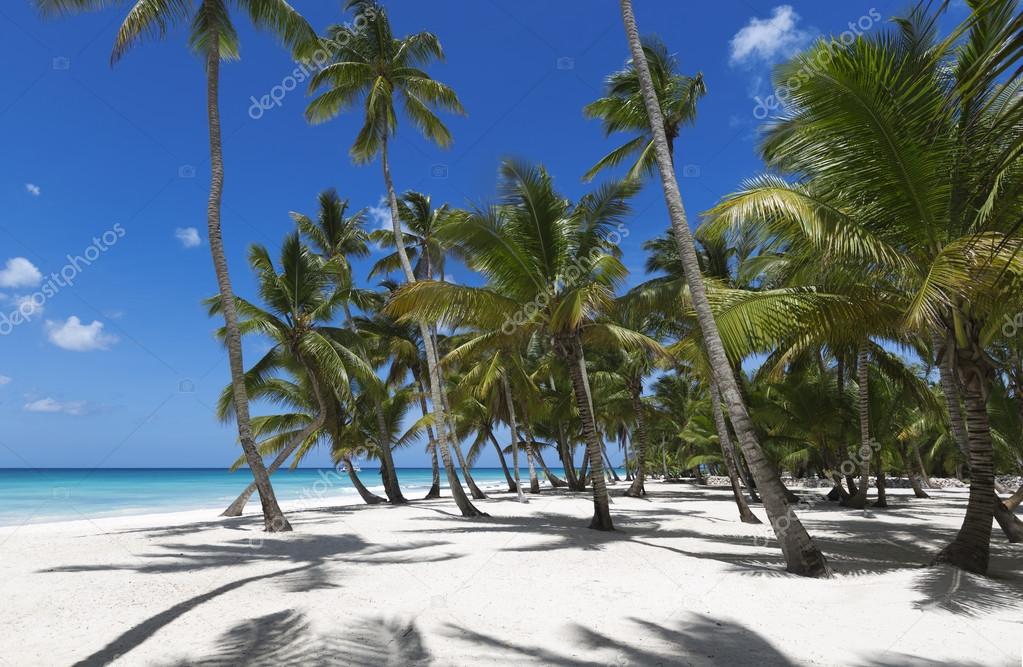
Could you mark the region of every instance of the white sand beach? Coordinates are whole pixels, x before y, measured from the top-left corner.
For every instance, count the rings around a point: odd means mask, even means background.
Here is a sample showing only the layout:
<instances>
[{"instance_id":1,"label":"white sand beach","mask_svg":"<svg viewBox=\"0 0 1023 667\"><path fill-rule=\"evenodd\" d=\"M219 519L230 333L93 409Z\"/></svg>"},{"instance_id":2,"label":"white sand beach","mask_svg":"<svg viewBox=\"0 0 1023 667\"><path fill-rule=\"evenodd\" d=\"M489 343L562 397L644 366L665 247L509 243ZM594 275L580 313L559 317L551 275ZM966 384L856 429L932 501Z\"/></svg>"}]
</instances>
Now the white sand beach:
<instances>
[{"instance_id":1,"label":"white sand beach","mask_svg":"<svg viewBox=\"0 0 1023 667\"><path fill-rule=\"evenodd\" d=\"M917 568L954 535L962 520L965 491L934 491L932 500L911 500L902 489L889 490L890 509L861 512L822 502L802 516L839 575L827 581L788 576L773 540L764 547L765 528L740 524L728 489L650 482L646 500L614 497L613 513L619 530L609 535L584 528L593 506L588 494L563 495L547 490L523 506L506 493L478 503L491 517L471 520L458 517L449 498L397 507L350 505L292 511L293 534L265 535L258 515L223 520L210 511L77 521L1 529L0 665L526 665L1019 665L1023 632L1023 548L993 534L991 577L983 578L945 568Z\"/></svg>"}]
</instances>

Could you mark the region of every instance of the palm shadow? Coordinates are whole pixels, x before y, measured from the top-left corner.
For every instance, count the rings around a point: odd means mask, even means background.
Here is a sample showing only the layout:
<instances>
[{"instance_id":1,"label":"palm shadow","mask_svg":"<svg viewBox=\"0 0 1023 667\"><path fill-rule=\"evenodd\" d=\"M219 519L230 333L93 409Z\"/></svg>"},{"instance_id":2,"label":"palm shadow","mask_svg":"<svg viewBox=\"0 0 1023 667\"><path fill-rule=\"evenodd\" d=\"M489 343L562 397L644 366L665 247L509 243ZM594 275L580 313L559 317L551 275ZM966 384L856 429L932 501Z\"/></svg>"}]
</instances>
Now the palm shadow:
<instances>
[{"instance_id":1,"label":"palm shadow","mask_svg":"<svg viewBox=\"0 0 1023 667\"><path fill-rule=\"evenodd\" d=\"M242 667L296 667L338 665L357 667L390 667L425 666L431 663L431 656L415 623L380 617L365 618L346 625L341 633L317 633L307 618L295 610L284 610L237 624L218 639L216 653L167 663L164 667L211 667L228 665Z\"/></svg>"}]
</instances>

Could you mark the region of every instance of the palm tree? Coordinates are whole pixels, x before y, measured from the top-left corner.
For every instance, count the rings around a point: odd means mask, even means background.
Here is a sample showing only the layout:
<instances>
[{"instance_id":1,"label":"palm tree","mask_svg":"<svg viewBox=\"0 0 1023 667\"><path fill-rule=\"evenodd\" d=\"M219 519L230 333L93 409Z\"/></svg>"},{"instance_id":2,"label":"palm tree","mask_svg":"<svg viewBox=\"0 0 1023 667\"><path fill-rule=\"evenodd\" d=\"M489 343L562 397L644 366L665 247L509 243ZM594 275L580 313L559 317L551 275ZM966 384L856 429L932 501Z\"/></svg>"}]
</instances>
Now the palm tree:
<instances>
[{"instance_id":1,"label":"palm tree","mask_svg":"<svg viewBox=\"0 0 1023 667\"><path fill-rule=\"evenodd\" d=\"M638 156L628 172L628 178L639 178L656 170L654 142L644 104L639 76L630 60L625 68L610 75L605 82L606 95L584 107L584 115L602 120L606 136L622 131L637 133L637 136L600 159L584 176L584 180L590 180L603 169L619 165L632 156ZM668 142L669 153L673 155L675 140L679 134L681 127L695 122L697 102L707 93L702 73L692 77L677 73L677 59L657 37L649 36L642 39L642 46L650 72L664 123L663 129Z\"/></svg>"},{"instance_id":2,"label":"palm tree","mask_svg":"<svg viewBox=\"0 0 1023 667\"><path fill-rule=\"evenodd\" d=\"M938 366L947 365L964 406L971 484L966 516L958 536L934 559L974 572L987 572L992 519L998 504L994 491L993 446L986 402L997 383L996 365L988 351L1004 314L1019 310L1018 292L1012 285L1023 273L1018 223L1023 191L1003 184L1019 181L1023 166L1018 149L1023 130L1017 120L1023 109L1017 63L1023 52L1018 38L1023 21L1014 1L974 3L971 16L944 39L937 39L938 14L921 5L897 21L897 31L860 38L848 46L822 42L779 69L775 76L785 78L827 52L825 67L815 67L790 99L789 113L772 126L763 148L769 165L800 176L799 183L761 177L727 202L731 219L753 218L782 235L800 256L825 255L832 266L843 266L850 275L885 275L893 288L883 299L898 308L903 331L935 342ZM958 403L951 390L946 397L951 411Z\"/></svg>"},{"instance_id":3,"label":"palm tree","mask_svg":"<svg viewBox=\"0 0 1023 667\"><path fill-rule=\"evenodd\" d=\"M349 153L357 163L366 164L379 155L392 219L392 228L399 260L406 282L415 283L416 277L403 243L399 206L389 163L388 142L398 127L394 103L396 94L401 100L405 114L427 139L444 148L451 144L450 132L436 114L435 109L463 113L462 106L453 90L430 77L421 67L435 60L443 60L443 51L437 37L431 33L421 32L399 39L393 36L387 14L375 0L349 0L346 8L355 8L366 20L360 29L343 25L332 26L327 37L341 46L334 51L332 62L313 77L310 83L312 92L327 86L326 91L316 97L307 108L306 117L312 123L326 122L350 108L361 97L364 101L364 122ZM432 408L438 416L433 423L452 494L463 516L482 515L465 494L452 463L446 435L447 421L445 417L437 350L426 322L420 322L427 362Z\"/></svg>"},{"instance_id":4,"label":"palm tree","mask_svg":"<svg viewBox=\"0 0 1023 667\"><path fill-rule=\"evenodd\" d=\"M350 216L345 215L349 202L341 199L335 190L329 189L319 195L319 213L315 221L303 214L292 212L291 216L301 232L324 261L337 263L341 269L333 273L335 289L345 295L342 305L345 317L345 327L356 336L352 343L365 354L365 347L352 316L351 305L355 305L364 311L379 305L381 298L375 291L356 288L349 262L349 257L364 257L369 255L369 236L365 230L365 211L361 210ZM401 491L391 450L392 443L387 436L388 431L383 406L386 387L372 378L366 391L376 396L377 415L376 420L381 477L389 503L398 504L407 502Z\"/></svg>"},{"instance_id":5,"label":"palm tree","mask_svg":"<svg viewBox=\"0 0 1023 667\"><path fill-rule=\"evenodd\" d=\"M319 395L317 401L321 415L328 409L327 393L335 393L343 399L350 396L349 369L357 379L373 376L372 370L357 354L332 338L329 325L344 298L343 294L332 289L331 273L339 269L337 264L323 262L301 243L298 232L286 236L280 252L281 270L279 274L265 246L254 245L250 248L249 261L257 276L260 297L267 307L263 308L240 297L233 298L241 315L240 330L241 334L256 333L269 337L275 345L245 374L246 391L284 363L289 363L309 375L309 384ZM283 447L267 470L272 475L310 436L306 434ZM257 488L254 482L223 513L228 516L240 515L248 499ZM218 296L209 301L211 315L221 313L224 301ZM233 401L221 411L227 417L235 413L237 404ZM322 423L315 426L314 431L322 427Z\"/></svg>"},{"instance_id":6,"label":"palm tree","mask_svg":"<svg viewBox=\"0 0 1023 667\"><path fill-rule=\"evenodd\" d=\"M459 216L444 226L444 235L459 245L469 264L488 280L487 287L475 288L438 281L422 281L402 287L384 311L402 318L437 321L472 327L480 333L472 345L486 348L517 349L525 340L537 340L548 346L569 374L586 445L594 493L594 513L591 528L613 530L604 478L602 445L595 416L583 343L644 347L663 353L663 349L649 337L597 318L613 304L613 290L626 275L611 233L619 234L629 209L627 202L638 186L635 182L610 183L586 195L574 207L554 190L552 179L543 168L508 160L500 167L501 204Z\"/></svg>"},{"instance_id":7,"label":"palm tree","mask_svg":"<svg viewBox=\"0 0 1023 667\"><path fill-rule=\"evenodd\" d=\"M257 452L251 429L237 314L222 239L220 214L224 176L219 109L219 67L222 59L237 59L239 55L239 40L224 0L201 0L196 7L191 0L136 0L117 32L110 63L115 63L133 46L144 38L164 35L174 25L190 20L189 44L205 61L207 84L207 109L212 177L208 205L208 238L222 304L239 439L261 500L265 529L270 532L289 531L291 527L278 505L269 477ZM315 33L305 20L284 0L237 0L236 4L247 13L257 28L270 31L294 51L315 39ZM34 0L35 5L46 15L101 9L111 4L105 0Z\"/></svg>"},{"instance_id":8,"label":"palm tree","mask_svg":"<svg viewBox=\"0 0 1023 667\"><path fill-rule=\"evenodd\" d=\"M728 361L706 293L692 237L676 180L662 114L635 21L631 0L620 0L622 15L634 65L639 78L642 95L653 137L657 163L676 241L712 371L740 445L754 477L790 572L810 577L829 577L831 572L824 557L790 507L779 477L764 457L745 404Z\"/></svg>"}]
</instances>

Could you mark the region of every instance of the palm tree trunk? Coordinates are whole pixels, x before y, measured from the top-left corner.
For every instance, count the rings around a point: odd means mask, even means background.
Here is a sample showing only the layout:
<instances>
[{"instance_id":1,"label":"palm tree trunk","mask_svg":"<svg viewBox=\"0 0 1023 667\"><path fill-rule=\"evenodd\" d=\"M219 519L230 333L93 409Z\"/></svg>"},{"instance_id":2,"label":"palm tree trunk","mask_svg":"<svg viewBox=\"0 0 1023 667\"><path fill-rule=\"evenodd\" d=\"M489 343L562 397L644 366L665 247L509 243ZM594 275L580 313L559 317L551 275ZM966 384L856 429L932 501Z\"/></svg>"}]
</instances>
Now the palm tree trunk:
<instances>
[{"instance_id":1,"label":"palm tree trunk","mask_svg":"<svg viewBox=\"0 0 1023 667\"><path fill-rule=\"evenodd\" d=\"M605 481L602 459L602 445L595 423L591 396L582 345L577 335L571 335L560 340L559 350L567 363L586 444L590 471L590 480L593 487L594 514L589 527L598 530L609 531L614 529L610 513L610 504Z\"/></svg>"},{"instance_id":2,"label":"palm tree trunk","mask_svg":"<svg viewBox=\"0 0 1023 667\"><path fill-rule=\"evenodd\" d=\"M921 476L921 483L923 487L931 488L930 480L925 466L917 445L914 442L911 446L915 454L915 458L919 468Z\"/></svg>"},{"instance_id":3,"label":"palm tree trunk","mask_svg":"<svg viewBox=\"0 0 1023 667\"><path fill-rule=\"evenodd\" d=\"M741 523L758 524L762 523L751 510L743 497L735 464L735 452L721 406L721 402L716 384L712 380L710 390L713 416L727 472L733 493L734 499L739 511Z\"/></svg>"},{"instance_id":4,"label":"palm tree trunk","mask_svg":"<svg viewBox=\"0 0 1023 667\"><path fill-rule=\"evenodd\" d=\"M424 497L425 500L440 498L440 478L437 449L435 442L429 442L429 448L431 453L432 471L432 483L428 492ZM432 441L432 432L429 437Z\"/></svg>"},{"instance_id":5,"label":"palm tree trunk","mask_svg":"<svg viewBox=\"0 0 1023 667\"><path fill-rule=\"evenodd\" d=\"M931 497L922 488L919 481L912 471L912 469L908 455L907 448L903 445L903 466L904 472L909 480L914 493L914 496L919 499L926 499Z\"/></svg>"},{"instance_id":6,"label":"palm tree trunk","mask_svg":"<svg viewBox=\"0 0 1023 667\"><path fill-rule=\"evenodd\" d=\"M636 415L636 436L633 440L635 459L635 475L632 484L625 494L634 497L640 497L646 494L645 488L646 466L646 457L648 449L648 437L642 400L639 392L634 389L632 398L633 408ZM629 457L626 453L626 462Z\"/></svg>"},{"instance_id":7,"label":"palm tree trunk","mask_svg":"<svg viewBox=\"0 0 1023 667\"><path fill-rule=\"evenodd\" d=\"M559 422L558 454L565 472L567 484L569 489L575 491L581 491L579 477L574 464L572 452L566 439L564 424Z\"/></svg>"},{"instance_id":8,"label":"palm tree trunk","mask_svg":"<svg viewBox=\"0 0 1023 667\"><path fill-rule=\"evenodd\" d=\"M778 539L789 572L810 577L828 577L832 574L826 560L793 511L786 497L785 490L778 475L764 455L735 379L711 310L675 175L660 108L635 22L631 0L620 0L623 19L635 69L639 79L652 134L660 176L685 276L712 370L742 449L763 500L764 506Z\"/></svg>"},{"instance_id":9,"label":"palm tree trunk","mask_svg":"<svg viewBox=\"0 0 1023 667\"><path fill-rule=\"evenodd\" d=\"M532 453L536 460L540 465L546 477L551 484L552 488L558 488L567 486L566 482L555 475L548 467L543 459L542 455L530 423L524 414L523 417L523 426L530 443L532 443Z\"/></svg>"},{"instance_id":10,"label":"palm tree trunk","mask_svg":"<svg viewBox=\"0 0 1023 667\"><path fill-rule=\"evenodd\" d=\"M374 494L363 484L359 478L352 461L349 456L342 457L350 480L364 502L370 505L384 503L385 499Z\"/></svg>"},{"instance_id":11,"label":"palm tree trunk","mask_svg":"<svg viewBox=\"0 0 1023 667\"><path fill-rule=\"evenodd\" d=\"M619 441L620 441L624 456L625 480L631 482L635 481L635 477L633 473L633 468L630 464L630 460L628 444L628 434L623 424L620 430ZM628 490L625 494L628 495Z\"/></svg>"},{"instance_id":12,"label":"palm tree trunk","mask_svg":"<svg viewBox=\"0 0 1023 667\"><path fill-rule=\"evenodd\" d=\"M401 491L391 449L390 432L387 427L383 404L379 395L373 393L374 408L376 413L377 429L379 438L378 445L380 465L380 473L387 498L391 504L403 504L408 502L404 497ZM358 335L359 331L355 325L347 300L343 306L345 317L346 326ZM382 388L386 391L386 385Z\"/></svg>"},{"instance_id":13,"label":"palm tree trunk","mask_svg":"<svg viewBox=\"0 0 1023 667\"><path fill-rule=\"evenodd\" d=\"M886 495L886 478L880 451L878 451L876 459L876 487L878 494L877 500L873 503L873 507L887 508Z\"/></svg>"},{"instance_id":14,"label":"palm tree trunk","mask_svg":"<svg viewBox=\"0 0 1023 667\"><path fill-rule=\"evenodd\" d=\"M534 463L532 443L527 443L525 448L527 457L530 482L530 493L535 494L539 494L541 491Z\"/></svg>"},{"instance_id":15,"label":"palm tree trunk","mask_svg":"<svg viewBox=\"0 0 1023 667\"><path fill-rule=\"evenodd\" d=\"M327 407L319 382L308 366L302 362L309 377L311 386L317 402L317 415L306 427L280 451L266 471L267 476L274 474L281 466L294 452L304 442L314 433L322 429L326 421ZM253 493L257 492L257 486L255 481L246 487L242 492L221 515L228 517L240 516ZM263 460L259 458L261 466Z\"/></svg>"},{"instance_id":16,"label":"palm tree trunk","mask_svg":"<svg viewBox=\"0 0 1023 667\"><path fill-rule=\"evenodd\" d=\"M608 476L616 482L620 482L621 480L620 476L618 475L615 467L612 463L606 450L606 442L602 442L601 448L604 459L607 465Z\"/></svg>"},{"instance_id":17,"label":"palm tree trunk","mask_svg":"<svg viewBox=\"0 0 1023 667\"><path fill-rule=\"evenodd\" d=\"M520 478L520 472L518 456L519 449L518 438L518 432L514 406L511 393L510 384L505 373L502 371L501 376L502 386L504 393L509 416L509 426L511 435L512 453L513 473L517 498L518 502L523 503L528 502L524 496L522 489Z\"/></svg>"},{"instance_id":18,"label":"palm tree trunk","mask_svg":"<svg viewBox=\"0 0 1023 667\"><path fill-rule=\"evenodd\" d=\"M488 436L495 448L505 477L509 487L508 492L517 492L518 487L516 481L512 477L507 465L504 454L498 442L491 432L488 432Z\"/></svg>"},{"instance_id":19,"label":"palm tree trunk","mask_svg":"<svg viewBox=\"0 0 1023 667\"><path fill-rule=\"evenodd\" d=\"M966 514L958 536L935 557L934 563L948 563L965 570L986 575L989 561L990 538L997 500L994 488L993 450L985 397L985 385L990 386L992 372L986 361L975 350L981 349L975 337L969 341L972 345L964 349L957 347L954 367L958 370L960 388L965 407L971 480Z\"/></svg>"},{"instance_id":20,"label":"palm tree trunk","mask_svg":"<svg viewBox=\"0 0 1023 667\"><path fill-rule=\"evenodd\" d=\"M1021 486L1011 497L1003 502L1007 509L1014 511L1023 501L1023 486Z\"/></svg>"},{"instance_id":21,"label":"palm tree trunk","mask_svg":"<svg viewBox=\"0 0 1023 667\"><path fill-rule=\"evenodd\" d=\"M436 437L452 496L463 517L487 516L475 507L465 493L453 465L447 444L445 430L447 420L441 396L441 378L438 359L429 328L424 322L419 322L419 326L425 349L431 392L431 403L435 415ZM395 239L396 250L407 282L412 285L416 279L405 249L403 235L401 229L396 193L390 171L388 152L388 140L386 130L382 136L381 161L392 221L392 229Z\"/></svg>"},{"instance_id":22,"label":"palm tree trunk","mask_svg":"<svg viewBox=\"0 0 1023 667\"><path fill-rule=\"evenodd\" d=\"M404 504L408 502L402 494L397 476L390 443L390 433L387 427L382 404L377 397L377 408L376 412L377 428L379 436L378 447L381 465L380 473L388 501L392 504Z\"/></svg>"},{"instance_id":23,"label":"palm tree trunk","mask_svg":"<svg viewBox=\"0 0 1023 667\"><path fill-rule=\"evenodd\" d=\"M862 342L859 347L856 366L858 390L857 389L859 421L861 443L858 453L860 464L860 478L857 491L846 503L850 508L861 509L866 505L869 481L870 462L873 452L870 430L869 407L868 350L867 343Z\"/></svg>"},{"instance_id":24,"label":"palm tree trunk","mask_svg":"<svg viewBox=\"0 0 1023 667\"><path fill-rule=\"evenodd\" d=\"M265 530L269 532L284 532L293 529L281 510L262 459L258 453L251 431L248 396L245 384L241 342L234 297L223 246L221 226L221 207L224 177L219 105L219 73L220 55L219 48L215 44L208 47L206 68L207 78L207 103L211 168L211 183L208 204L208 234L211 254L217 281L225 324L233 398L240 443L260 497Z\"/></svg>"},{"instance_id":25,"label":"palm tree trunk","mask_svg":"<svg viewBox=\"0 0 1023 667\"><path fill-rule=\"evenodd\" d=\"M434 499L440 497L440 481L437 448L437 444L432 425L427 424L426 428L428 439L428 446L431 452L432 458L432 484L430 489L424 499ZM419 389L417 393L422 415L425 418L429 413L428 407L426 401L426 388L420 373L414 366L412 372L413 378Z\"/></svg>"},{"instance_id":26,"label":"palm tree trunk","mask_svg":"<svg viewBox=\"0 0 1023 667\"><path fill-rule=\"evenodd\" d=\"M1016 517L1013 512L1006 508L1002 502L997 502L994 511L994 517L1010 543L1019 543L1023 542L1023 522Z\"/></svg>"},{"instance_id":27,"label":"palm tree trunk","mask_svg":"<svg viewBox=\"0 0 1023 667\"><path fill-rule=\"evenodd\" d=\"M937 359L940 383L949 415L952 433L962 456L963 461L969 461L969 441L960 403L960 396L952 364L951 354L947 353L947 347L944 337L936 330L931 333Z\"/></svg>"},{"instance_id":28,"label":"palm tree trunk","mask_svg":"<svg viewBox=\"0 0 1023 667\"><path fill-rule=\"evenodd\" d=\"M667 461L665 441L662 437L661 449L662 467L662 477L664 481L667 481L669 474L669 470Z\"/></svg>"},{"instance_id":29,"label":"palm tree trunk","mask_svg":"<svg viewBox=\"0 0 1023 667\"><path fill-rule=\"evenodd\" d=\"M446 386L442 382L441 389L441 396L445 414L448 420L447 427L447 431L449 435L451 446L455 453L464 477L469 488L473 499L487 499L486 494L479 488L471 474L471 468L468 464L461 449L461 444L456 434L456 430L452 419L450 405L448 401ZM434 336L433 341L436 350L436 339ZM431 328L431 334L433 334L432 326Z\"/></svg>"}]
</instances>

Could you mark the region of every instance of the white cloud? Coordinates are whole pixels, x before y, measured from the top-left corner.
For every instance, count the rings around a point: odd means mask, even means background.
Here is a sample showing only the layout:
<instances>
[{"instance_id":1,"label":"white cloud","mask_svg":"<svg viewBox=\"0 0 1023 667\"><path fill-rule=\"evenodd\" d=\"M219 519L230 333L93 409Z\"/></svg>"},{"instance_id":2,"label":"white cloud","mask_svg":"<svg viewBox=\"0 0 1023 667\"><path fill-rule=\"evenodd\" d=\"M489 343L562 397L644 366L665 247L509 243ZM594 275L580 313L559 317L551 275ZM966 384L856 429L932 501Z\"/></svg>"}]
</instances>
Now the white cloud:
<instances>
[{"instance_id":1,"label":"white cloud","mask_svg":"<svg viewBox=\"0 0 1023 667\"><path fill-rule=\"evenodd\" d=\"M37 300L32 296L23 296L15 295L15 304L18 311L26 320L31 320L32 318L41 316L44 311L43 300Z\"/></svg>"},{"instance_id":2,"label":"white cloud","mask_svg":"<svg viewBox=\"0 0 1023 667\"><path fill-rule=\"evenodd\" d=\"M392 217L389 205L386 196L381 196L376 206L371 206L366 209L372 223L379 229L390 231L392 230Z\"/></svg>"},{"instance_id":3,"label":"white cloud","mask_svg":"<svg viewBox=\"0 0 1023 667\"><path fill-rule=\"evenodd\" d=\"M0 287L14 288L19 287L26 287L38 285L42 279L42 274L29 260L23 257L15 257L7 260L5 268L0 269Z\"/></svg>"},{"instance_id":4,"label":"white cloud","mask_svg":"<svg viewBox=\"0 0 1023 667\"><path fill-rule=\"evenodd\" d=\"M28 412L49 413L61 413L76 416L81 416L87 413L87 405L85 401L70 401L62 402L48 397L26 403L23 409Z\"/></svg>"},{"instance_id":5,"label":"white cloud","mask_svg":"<svg viewBox=\"0 0 1023 667\"><path fill-rule=\"evenodd\" d=\"M799 16L790 5L783 5L773 8L771 18L762 19L754 17L749 20L748 24L734 35L730 44L730 61L731 65L742 64L750 64L758 60L770 63L779 58L791 56L808 42L810 36L808 32L798 28Z\"/></svg>"},{"instance_id":6,"label":"white cloud","mask_svg":"<svg viewBox=\"0 0 1023 667\"><path fill-rule=\"evenodd\" d=\"M193 248L199 246L201 243L201 238L198 231L195 227L188 227L186 228L176 228L174 234L176 239L182 243L183 247L188 248Z\"/></svg>"},{"instance_id":7,"label":"white cloud","mask_svg":"<svg viewBox=\"0 0 1023 667\"><path fill-rule=\"evenodd\" d=\"M12 378L8 376L2 375L0 375L0 386L6 385L12 382Z\"/></svg>"},{"instance_id":8,"label":"white cloud","mask_svg":"<svg viewBox=\"0 0 1023 667\"><path fill-rule=\"evenodd\" d=\"M41 188L34 184L30 183L26 183L25 186L27 192L33 196L37 197L41 195Z\"/></svg>"},{"instance_id":9,"label":"white cloud","mask_svg":"<svg viewBox=\"0 0 1023 667\"><path fill-rule=\"evenodd\" d=\"M103 332L104 324L98 321L94 321L87 325L82 324L77 316L71 316L65 323L46 321L47 338L55 345L63 349L73 351L83 351L104 350L118 341L117 337Z\"/></svg>"}]
</instances>

